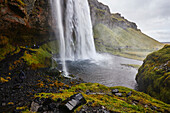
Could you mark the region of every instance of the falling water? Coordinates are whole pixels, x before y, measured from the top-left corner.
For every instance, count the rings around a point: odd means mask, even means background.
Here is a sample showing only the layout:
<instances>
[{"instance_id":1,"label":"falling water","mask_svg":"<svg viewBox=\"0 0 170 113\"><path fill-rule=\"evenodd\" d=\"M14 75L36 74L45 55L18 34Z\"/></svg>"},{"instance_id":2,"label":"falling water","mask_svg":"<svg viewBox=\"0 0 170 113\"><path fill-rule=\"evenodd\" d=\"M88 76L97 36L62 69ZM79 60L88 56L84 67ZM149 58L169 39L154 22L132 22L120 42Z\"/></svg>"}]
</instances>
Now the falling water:
<instances>
[{"instance_id":1,"label":"falling water","mask_svg":"<svg viewBox=\"0 0 170 113\"><path fill-rule=\"evenodd\" d=\"M67 0L66 13L66 17L65 21L66 25L66 58L70 60L85 59L89 59L94 58L95 54L96 54L94 42L93 35L91 19L90 14L89 5L87 0Z\"/></svg>"},{"instance_id":2,"label":"falling water","mask_svg":"<svg viewBox=\"0 0 170 113\"><path fill-rule=\"evenodd\" d=\"M62 12L60 0L55 0L51 1L52 8L53 8L52 10L55 21L58 28L58 33L56 30L55 33L57 38L57 32L59 36L60 48L59 48L60 50L60 59L62 63L62 68L64 69L62 69L66 77L68 75L65 61L65 44L64 33L62 19Z\"/></svg>"},{"instance_id":3,"label":"falling water","mask_svg":"<svg viewBox=\"0 0 170 113\"><path fill-rule=\"evenodd\" d=\"M93 36L92 25L91 21L89 5L87 0L65 0L67 1L59 0L51 0L52 10L53 14L55 18L56 24L58 28L58 31L56 31L56 35L57 33L59 34L60 46L60 56L62 63L64 72L67 72L66 67L65 60L75 60L92 59L96 56L96 52L94 42ZM65 10L63 6L61 9L61 1L64 2L66 2L66 8ZM64 15L62 18L62 14Z\"/></svg>"}]
</instances>

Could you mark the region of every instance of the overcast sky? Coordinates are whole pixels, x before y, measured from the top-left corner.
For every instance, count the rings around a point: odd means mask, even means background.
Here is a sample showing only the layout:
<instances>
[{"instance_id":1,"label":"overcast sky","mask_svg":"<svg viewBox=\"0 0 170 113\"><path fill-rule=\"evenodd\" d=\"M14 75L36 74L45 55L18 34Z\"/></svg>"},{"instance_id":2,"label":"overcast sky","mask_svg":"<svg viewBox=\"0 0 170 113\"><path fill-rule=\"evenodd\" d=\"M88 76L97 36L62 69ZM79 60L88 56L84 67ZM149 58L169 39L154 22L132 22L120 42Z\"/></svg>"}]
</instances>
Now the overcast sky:
<instances>
[{"instance_id":1,"label":"overcast sky","mask_svg":"<svg viewBox=\"0 0 170 113\"><path fill-rule=\"evenodd\" d=\"M123 16L130 21L135 22L140 30L144 33L161 42L170 42L170 0L97 0L109 6L112 13L121 13L122 17Z\"/></svg>"}]
</instances>

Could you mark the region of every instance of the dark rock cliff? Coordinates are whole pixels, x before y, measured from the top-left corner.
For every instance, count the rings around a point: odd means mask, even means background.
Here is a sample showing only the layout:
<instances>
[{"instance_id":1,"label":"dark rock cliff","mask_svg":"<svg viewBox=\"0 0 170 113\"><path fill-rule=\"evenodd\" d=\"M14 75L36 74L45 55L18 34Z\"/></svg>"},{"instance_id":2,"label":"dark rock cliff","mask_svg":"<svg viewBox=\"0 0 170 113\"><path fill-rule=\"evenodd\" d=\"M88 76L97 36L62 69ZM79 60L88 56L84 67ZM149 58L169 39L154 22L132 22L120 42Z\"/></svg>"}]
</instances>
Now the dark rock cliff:
<instances>
[{"instance_id":1,"label":"dark rock cliff","mask_svg":"<svg viewBox=\"0 0 170 113\"><path fill-rule=\"evenodd\" d=\"M97 25L97 24L101 23L108 26L110 28L116 27L117 26L121 27L125 29L128 28L132 28L136 30L140 30L138 29L136 24L127 20L118 13L114 14L111 13L109 8L108 6L101 3L96 0L88 0L89 2L90 7L91 15L93 26Z\"/></svg>"},{"instance_id":2,"label":"dark rock cliff","mask_svg":"<svg viewBox=\"0 0 170 113\"><path fill-rule=\"evenodd\" d=\"M48 0L1 0L0 3L0 28L0 35L3 35L8 37L13 44L18 45L28 45L32 46L35 43L41 42L41 41L45 40L45 37L49 36L50 27L48 26L52 25L50 23L50 9L49 5Z\"/></svg>"},{"instance_id":3,"label":"dark rock cliff","mask_svg":"<svg viewBox=\"0 0 170 113\"><path fill-rule=\"evenodd\" d=\"M11 44L15 46L28 46L39 45L50 40L53 36L54 32L52 28L55 28L53 22L54 22L52 18L50 3L49 5L50 0L0 0L0 36L6 36ZM97 51L102 52L107 52L113 54L120 54L116 52L122 51L127 49L150 50L154 50L160 47L156 47L161 45L160 43L152 39L144 34L138 29L136 24L127 20L118 13L114 14L111 14L109 7L101 3L96 0L88 0L89 2L92 22L93 26L95 43ZM63 0L63 10L65 9L67 0ZM138 43L142 41L144 43ZM127 55L127 53L122 54Z\"/></svg>"}]
</instances>

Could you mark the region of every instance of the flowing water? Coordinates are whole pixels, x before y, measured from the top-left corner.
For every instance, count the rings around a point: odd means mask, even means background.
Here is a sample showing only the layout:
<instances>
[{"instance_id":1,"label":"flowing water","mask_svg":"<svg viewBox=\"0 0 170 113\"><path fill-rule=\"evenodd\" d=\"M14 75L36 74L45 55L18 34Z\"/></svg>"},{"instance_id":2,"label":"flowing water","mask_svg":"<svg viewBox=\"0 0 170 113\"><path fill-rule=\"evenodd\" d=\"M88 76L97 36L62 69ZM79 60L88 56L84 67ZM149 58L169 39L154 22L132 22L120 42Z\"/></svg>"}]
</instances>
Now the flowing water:
<instances>
[{"instance_id":1,"label":"flowing water","mask_svg":"<svg viewBox=\"0 0 170 113\"><path fill-rule=\"evenodd\" d=\"M94 42L93 35L91 19L90 14L89 5L87 0L67 0L66 13L66 17L65 21L66 25L66 56L67 60L89 59L94 58L96 54Z\"/></svg>"},{"instance_id":2,"label":"flowing water","mask_svg":"<svg viewBox=\"0 0 170 113\"><path fill-rule=\"evenodd\" d=\"M59 40L60 44L59 42L60 48L59 46L60 52L59 51L60 55L60 60L62 63L62 69L64 73L65 77L66 76L68 75L66 66L65 61L65 53L66 51L65 46L64 31L62 19L64 18L62 18L62 14L61 1L59 0L53 0L53 1L51 0L52 12L54 18L56 23L56 25L58 29L56 30L55 31L56 38L59 39ZM59 38L57 37L59 34Z\"/></svg>"},{"instance_id":3,"label":"flowing water","mask_svg":"<svg viewBox=\"0 0 170 113\"><path fill-rule=\"evenodd\" d=\"M55 19L57 29L56 30L56 37L58 36L60 44L60 60L62 63L62 69L65 73L67 76L67 69L65 63L65 59L74 61L76 60L91 59L95 57L96 56L96 52L94 42L93 36L92 25L91 21L89 5L87 0L69 0L65 1L61 0L52 0L49 2L51 2L53 18ZM63 5L62 2L66 2L66 9L63 9Z\"/></svg>"}]
</instances>

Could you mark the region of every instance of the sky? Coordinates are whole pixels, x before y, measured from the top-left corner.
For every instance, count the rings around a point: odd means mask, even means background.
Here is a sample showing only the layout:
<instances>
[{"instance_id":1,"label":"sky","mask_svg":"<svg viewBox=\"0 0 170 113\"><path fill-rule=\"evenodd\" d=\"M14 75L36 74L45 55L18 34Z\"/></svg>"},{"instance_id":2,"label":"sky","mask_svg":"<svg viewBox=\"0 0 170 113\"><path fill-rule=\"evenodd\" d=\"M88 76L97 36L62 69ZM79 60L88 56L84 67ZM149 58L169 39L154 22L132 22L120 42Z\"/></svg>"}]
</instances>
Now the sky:
<instances>
[{"instance_id":1,"label":"sky","mask_svg":"<svg viewBox=\"0 0 170 113\"><path fill-rule=\"evenodd\" d=\"M141 29L142 32L155 39L161 42L170 42L170 0L99 0L97 1L104 3L102 4L108 5L112 13L119 13L123 16L130 21L135 22L137 25L139 29Z\"/></svg>"}]
</instances>

